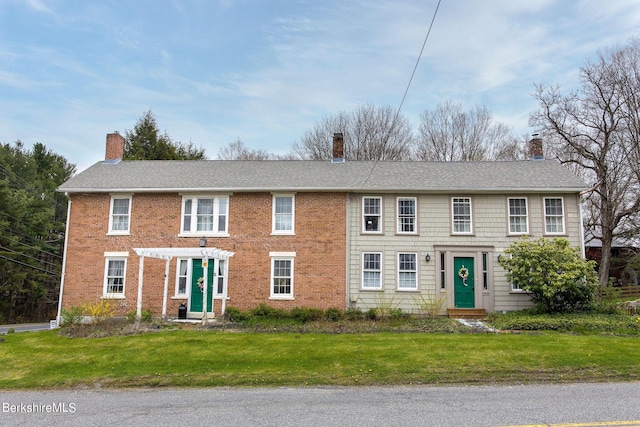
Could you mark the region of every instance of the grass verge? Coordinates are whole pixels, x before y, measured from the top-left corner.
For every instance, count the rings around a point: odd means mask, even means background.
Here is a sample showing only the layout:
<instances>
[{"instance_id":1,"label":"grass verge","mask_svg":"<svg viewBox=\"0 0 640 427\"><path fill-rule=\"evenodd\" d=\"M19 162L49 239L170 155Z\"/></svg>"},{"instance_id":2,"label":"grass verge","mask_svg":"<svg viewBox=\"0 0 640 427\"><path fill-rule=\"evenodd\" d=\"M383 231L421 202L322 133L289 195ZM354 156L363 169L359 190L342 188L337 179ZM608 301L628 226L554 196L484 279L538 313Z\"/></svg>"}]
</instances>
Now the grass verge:
<instances>
[{"instance_id":1,"label":"grass verge","mask_svg":"<svg viewBox=\"0 0 640 427\"><path fill-rule=\"evenodd\" d=\"M595 381L624 381L640 379L640 339L630 336L576 335L551 332L511 334L474 334L395 332L336 334L308 333L266 333L201 330L166 330L147 334L98 338L69 338L52 331L6 335L0 346L0 389L19 389L83 387L151 387L162 386L197 387L230 386L373 385L515 383Z\"/></svg>"}]
</instances>

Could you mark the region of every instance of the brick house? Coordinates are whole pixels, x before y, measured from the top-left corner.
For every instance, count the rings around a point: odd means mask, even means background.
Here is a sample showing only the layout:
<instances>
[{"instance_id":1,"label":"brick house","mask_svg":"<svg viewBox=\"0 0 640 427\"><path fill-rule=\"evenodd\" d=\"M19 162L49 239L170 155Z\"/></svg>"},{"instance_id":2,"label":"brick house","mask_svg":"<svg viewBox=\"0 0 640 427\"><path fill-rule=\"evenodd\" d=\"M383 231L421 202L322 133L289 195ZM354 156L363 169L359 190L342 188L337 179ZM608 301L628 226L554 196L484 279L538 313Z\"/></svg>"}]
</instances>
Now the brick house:
<instances>
[{"instance_id":1,"label":"brick house","mask_svg":"<svg viewBox=\"0 0 640 427\"><path fill-rule=\"evenodd\" d=\"M582 241L579 193L586 185L554 161L536 160L517 162L403 162L343 161L341 134L334 136L334 161L121 161L125 139L117 133L107 135L106 161L98 162L59 187L70 199L58 319L61 310L110 298L117 303L119 315L148 308L156 316L176 317L180 304L185 304L189 317L202 318L206 299L208 317L219 316L228 305L247 310L263 303L282 308L304 307L371 308L388 299L405 311L413 311L420 296L447 294L446 308L478 308L486 311L519 309L529 305L528 297L507 283L496 259L509 244L522 236L563 236L579 247ZM458 273L462 268L469 273L463 280Z\"/></svg>"}]
</instances>

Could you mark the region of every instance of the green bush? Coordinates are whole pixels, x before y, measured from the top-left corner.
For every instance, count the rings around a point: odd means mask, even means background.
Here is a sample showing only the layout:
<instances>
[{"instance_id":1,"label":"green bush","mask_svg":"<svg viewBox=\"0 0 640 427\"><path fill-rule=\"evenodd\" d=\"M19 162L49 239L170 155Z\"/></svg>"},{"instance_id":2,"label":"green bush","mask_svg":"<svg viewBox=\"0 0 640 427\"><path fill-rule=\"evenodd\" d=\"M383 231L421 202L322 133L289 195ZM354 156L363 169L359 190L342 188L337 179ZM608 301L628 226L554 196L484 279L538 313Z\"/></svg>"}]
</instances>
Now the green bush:
<instances>
[{"instance_id":1,"label":"green bush","mask_svg":"<svg viewBox=\"0 0 640 427\"><path fill-rule=\"evenodd\" d=\"M583 334L591 334L598 333L628 335L640 335L640 325L635 316L610 314L539 314L529 311L521 311L503 314L495 313L488 314L487 319L488 324L497 329L504 330L537 331L548 331L569 332Z\"/></svg>"},{"instance_id":2,"label":"green bush","mask_svg":"<svg viewBox=\"0 0 640 427\"><path fill-rule=\"evenodd\" d=\"M232 322L240 323L247 320L251 317L251 313L241 311L241 310L235 307L226 307L224 315L225 319Z\"/></svg>"},{"instance_id":3,"label":"green bush","mask_svg":"<svg viewBox=\"0 0 640 427\"><path fill-rule=\"evenodd\" d=\"M369 320L376 320L378 317L378 309L376 308L370 308L365 314L365 318Z\"/></svg>"},{"instance_id":4,"label":"green bush","mask_svg":"<svg viewBox=\"0 0 640 427\"><path fill-rule=\"evenodd\" d=\"M147 323L151 322L153 317L152 313L150 309L143 309L141 312L141 319L139 319L143 322L147 322ZM127 318L129 322L133 322L136 320L137 314L137 310L132 310L126 314L126 318Z\"/></svg>"},{"instance_id":5,"label":"green bush","mask_svg":"<svg viewBox=\"0 0 640 427\"><path fill-rule=\"evenodd\" d=\"M72 307L70 310L62 309L61 314L61 326L71 326L80 324L82 320L83 314L83 307Z\"/></svg>"},{"instance_id":6,"label":"green bush","mask_svg":"<svg viewBox=\"0 0 640 427\"><path fill-rule=\"evenodd\" d=\"M316 321L322 319L324 315L324 310L316 308L300 307L294 307L290 312L290 316L294 319L302 323L306 323L310 321Z\"/></svg>"},{"instance_id":7,"label":"green bush","mask_svg":"<svg viewBox=\"0 0 640 427\"><path fill-rule=\"evenodd\" d=\"M563 313L591 309L598 281L594 262L585 260L580 253L578 248L571 246L568 240L563 238L530 240L526 236L520 240L511 244L505 252L506 256L501 257L499 263L507 272L507 280L529 293L533 302L539 305L548 313Z\"/></svg>"},{"instance_id":8,"label":"green bush","mask_svg":"<svg viewBox=\"0 0 640 427\"><path fill-rule=\"evenodd\" d=\"M345 317L345 314L340 309L331 307L333 308L328 308L325 313L325 316L327 320L333 321L335 322L341 320Z\"/></svg>"},{"instance_id":9,"label":"green bush","mask_svg":"<svg viewBox=\"0 0 640 427\"><path fill-rule=\"evenodd\" d=\"M289 312L283 309L275 308L264 303L261 303L258 307L254 308L250 313L256 317L263 317L275 319L286 319L291 317Z\"/></svg>"},{"instance_id":10,"label":"green bush","mask_svg":"<svg viewBox=\"0 0 640 427\"><path fill-rule=\"evenodd\" d=\"M346 319L350 321L359 320L364 319L364 314L360 308L348 308L345 312L344 314Z\"/></svg>"}]
</instances>

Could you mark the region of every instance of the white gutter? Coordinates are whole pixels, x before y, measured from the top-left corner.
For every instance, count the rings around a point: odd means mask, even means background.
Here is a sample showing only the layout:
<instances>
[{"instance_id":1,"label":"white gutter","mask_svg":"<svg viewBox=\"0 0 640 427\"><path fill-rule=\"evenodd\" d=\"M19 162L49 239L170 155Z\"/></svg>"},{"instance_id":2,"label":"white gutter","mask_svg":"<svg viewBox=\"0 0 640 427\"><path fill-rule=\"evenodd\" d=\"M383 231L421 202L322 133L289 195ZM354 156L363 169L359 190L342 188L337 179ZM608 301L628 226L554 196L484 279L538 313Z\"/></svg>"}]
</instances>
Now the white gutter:
<instances>
[{"instance_id":1,"label":"white gutter","mask_svg":"<svg viewBox=\"0 0 640 427\"><path fill-rule=\"evenodd\" d=\"M56 325L60 327L61 319L61 314L63 298L64 285L66 268L67 254L68 245L69 229L71 209L72 202L69 197L68 193L65 193L65 195L68 199L68 208L66 220L65 234L65 238L63 254L63 259L61 275L60 290L58 306L58 310L56 320Z\"/></svg>"}]
</instances>

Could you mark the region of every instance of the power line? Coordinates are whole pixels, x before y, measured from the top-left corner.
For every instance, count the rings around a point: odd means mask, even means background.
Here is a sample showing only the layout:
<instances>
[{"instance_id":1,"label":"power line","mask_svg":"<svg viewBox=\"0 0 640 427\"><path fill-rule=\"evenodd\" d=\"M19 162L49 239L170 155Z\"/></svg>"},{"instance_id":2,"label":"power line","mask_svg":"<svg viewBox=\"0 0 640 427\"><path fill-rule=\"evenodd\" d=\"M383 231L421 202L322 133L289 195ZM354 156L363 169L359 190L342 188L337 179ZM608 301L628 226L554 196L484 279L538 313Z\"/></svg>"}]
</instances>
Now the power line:
<instances>
[{"instance_id":1,"label":"power line","mask_svg":"<svg viewBox=\"0 0 640 427\"><path fill-rule=\"evenodd\" d=\"M427 33L425 37L419 54L407 85L401 101L391 124L387 131L387 137L385 140L390 136L391 131L395 126L397 120L407 96L408 92L424 50L430 34L442 0L438 0L438 2L434 11ZM366 179L363 184L363 188L369 180L373 172L376 167L379 160L380 159L376 158L372 167Z\"/></svg>"},{"instance_id":2,"label":"power line","mask_svg":"<svg viewBox=\"0 0 640 427\"><path fill-rule=\"evenodd\" d=\"M441 3L441 0L439 0L435 10L429 27L426 35L421 49L415 65L408 83L403 96L400 104L396 113L396 117L394 119L394 123L401 110L407 95L419 63L423 53L431 31Z\"/></svg>"},{"instance_id":3,"label":"power line","mask_svg":"<svg viewBox=\"0 0 640 427\"><path fill-rule=\"evenodd\" d=\"M0 245L0 249L2 249L25 257L33 260L40 263L47 264L54 266L54 267L58 265L55 262L43 260L34 257L18 251Z\"/></svg>"},{"instance_id":4,"label":"power line","mask_svg":"<svg viewBox=\"0 0 640 427\"><path fill-rule=\"evenodd\" d=\"M38 267L30 265L26 263L21 262L11 258L6 257L0 254L0 258L2 258L14 263L18 264L38 270L45 272L45 273L53 275L60 278L60 274L56 272L52 272L48 270Z\"/></svg>"},{"instance_id":5,"label":"power line","mask_svg":"<svg viewBox=\"0 0 640 427\"><path fill-rule=\"evenodd\" d=\"M2 238L19 244L46 254L55 257L62 259L63 257L59 255L34 246L28 245L18 240L12 239L5 235ZM14 231L10 229L9 229L9 231ZM25 236L28 237L30 236Z\"/></svg>"}]
</instances>

